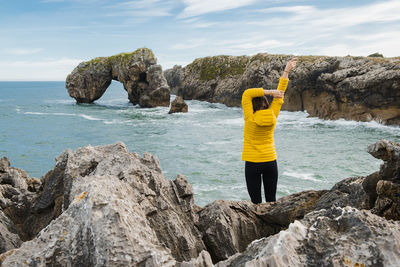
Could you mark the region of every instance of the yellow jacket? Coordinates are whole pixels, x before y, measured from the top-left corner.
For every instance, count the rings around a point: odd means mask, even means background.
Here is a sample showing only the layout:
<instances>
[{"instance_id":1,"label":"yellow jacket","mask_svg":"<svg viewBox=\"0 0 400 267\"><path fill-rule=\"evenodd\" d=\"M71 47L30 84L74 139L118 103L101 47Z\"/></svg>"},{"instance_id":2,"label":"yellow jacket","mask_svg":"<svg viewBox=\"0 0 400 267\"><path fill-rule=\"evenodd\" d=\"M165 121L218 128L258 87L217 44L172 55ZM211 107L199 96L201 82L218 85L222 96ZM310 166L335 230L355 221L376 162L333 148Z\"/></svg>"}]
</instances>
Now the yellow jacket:
<instances>
[{"instance_id":1,"label":"yellow jacket","mask_svg":"<svg viewBox=\"0 0 400 267\"><path fill-rule=\"evenodd\" d=\"M277 160L273 134L279 112L283 103L283 98L278 99L274 98L268 109L253 112L252 98L257 97L261 97L264 95L263 88L252 88L245 91L242 96L242 107L244 115L245 124L244 125L244 139L242 155L242 160L252 162L267 162ZM280 78L279 84L277 90L285 92L289 79Z\"/></svg>"}]
</instances>

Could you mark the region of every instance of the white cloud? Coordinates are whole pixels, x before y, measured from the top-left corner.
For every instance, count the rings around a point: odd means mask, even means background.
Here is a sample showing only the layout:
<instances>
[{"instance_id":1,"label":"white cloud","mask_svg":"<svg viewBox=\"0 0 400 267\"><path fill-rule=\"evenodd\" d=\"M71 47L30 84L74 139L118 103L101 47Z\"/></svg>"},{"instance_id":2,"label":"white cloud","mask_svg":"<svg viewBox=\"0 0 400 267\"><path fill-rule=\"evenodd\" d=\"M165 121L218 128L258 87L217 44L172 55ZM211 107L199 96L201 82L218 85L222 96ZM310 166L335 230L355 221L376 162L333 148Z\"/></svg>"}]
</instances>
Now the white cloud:
<instances>
[{"instance_id":1,"label":"white cloud","mask_svg":"<svg viewBox=\"0 0 400 267\"><path fill-rule=\"evenodd\" d=\"M181 18L186 18L205 14L213 12L217 12L234 9L252 4L258 0L182 0L186 6L182 12L176 17Z\"/></svg>"},{"instance_id":2,"label":"white cloud","mask_svg":"<svg viewBox=\"0 0 400 267\"><path fill-rule=\"evenodd\" d=\"M344 8L319 8L315 6L296 6L267 8L258 11L268 15L264 15L265 19L260 19L241 23L246 23L256 29L260 29L265 28L265 35L272 39L284 41L293 44L292 46L282 47L281 51L292 51L301 54L315 54L336 56L355 55L368 55L374 52L380 52L389 57L400 55L397 48L400 46L399 35L400 37L400 16L397 14L400 9L400 1L395 1L381 1L366 5Z\"/></svg>"},{"instance_id":3,"label":"white cloud","mask_svg":"<svg viewBox=\"0 0 400 267\"><path fill-rule=\"evenodd\" d=\"M44 50L40 48L33 48L29 49L21 48L11 48L13 49L8 49L5 51L7 54L16 55L30 55L38 53Z\"/></svg>"},{"instance_id":4,"label":"white cloud","mask_svg":"<svg viewBox=\"0 0 400 267\"><path fill-rule=\"evenodd\" d=\"M192 40L188 40L182 43L177 43L172 45L171 48L173 49L177 49L181 50L186 49L191 49L199 47L204 45L207 44L206 40L204 39L190 39Z\"/></svg>"},{"instance_id":5,"label":"white cloud","mask_svg":"<svg viewBox=\"0 0 400 267\"><path fill-rule=\"evenodd\" d=\"M171 16L173 15L171 11L174 7L174 1L160 0L139 0L133 1L122 2L115 5L110 6L107 8L117 9L119 12L111 13L107 14L107 16L124 16L137 17L135 16L142 17L158 17Z\"/></svg>"},{"instance_id":6,"label":"white cloud","mask_svg":"<svg viewBox=\"0 0 400 267\"><path fill-rule=\"evenodd\" d=\"M0 61L0 80L3 81L48 81L62 81L66 79L66 76L83 60L68 58L63 58L59 59L54 59L38 61Z\"/></svg>"},{"instance_id":7,"label":"white cloud","mask_svg":"<svg viewBox=\"0 0 400 267\"><path fill-rule=\"evenodd\" d=\"M400 21L399 11L400 9L400 1L393 1L379 2L367 5L349 8L342 8L320 9L313 6L276 7L259 10L260 12L267 13L275 13L279 12L290 13L294 15L284 15L284 19L280 18L279 19L275 18L262 21L255 21L251 24L266 25L295 25L303 27L313 27L313 28L329 30L354 26L362 24L378 22L383 22Z\"/></svg>"}]
</instances>

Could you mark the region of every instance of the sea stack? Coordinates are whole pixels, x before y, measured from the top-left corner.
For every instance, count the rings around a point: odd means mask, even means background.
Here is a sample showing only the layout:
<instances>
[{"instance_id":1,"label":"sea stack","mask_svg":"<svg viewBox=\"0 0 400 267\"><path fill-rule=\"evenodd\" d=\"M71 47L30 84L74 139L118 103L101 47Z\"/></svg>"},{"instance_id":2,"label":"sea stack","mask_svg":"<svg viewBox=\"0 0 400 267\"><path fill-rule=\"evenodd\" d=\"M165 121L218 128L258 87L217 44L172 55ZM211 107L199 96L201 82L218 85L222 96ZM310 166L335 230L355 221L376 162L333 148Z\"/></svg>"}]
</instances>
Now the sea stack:
<instances>
[{"instance_id":1,"label":"sea stack","mask_svg":"<svg viewBox=\"0 0 400 267\"><path fill-rule=\"evenodd\" d=\"M128 93L128 98L131 103L138 104L143 107L169 106L170 102L170 90L165 78L164 78L161 66L157 64L157 60L152 51L146 48L141 48L131 53L123 53L108 57L99 57L86 62L82 62L67 76L66 83L66 87L70 96L74 98L79 103L91 103L98 99L102 96L113 80L121 82Z\"/></svg>"},{"instance_id":2,"label":"sea stack","mask_svg":"<svg viewBox=\"0 0 400 267\"><path fill-rule=\"evenodd\" d=\"M186 104L181 96L177 96L173 102L172 100L171 107L169 113L169 114L176 113L180 113L178 112L184 113L188 112L188 105Z\"/></svg>"}]
</instances>

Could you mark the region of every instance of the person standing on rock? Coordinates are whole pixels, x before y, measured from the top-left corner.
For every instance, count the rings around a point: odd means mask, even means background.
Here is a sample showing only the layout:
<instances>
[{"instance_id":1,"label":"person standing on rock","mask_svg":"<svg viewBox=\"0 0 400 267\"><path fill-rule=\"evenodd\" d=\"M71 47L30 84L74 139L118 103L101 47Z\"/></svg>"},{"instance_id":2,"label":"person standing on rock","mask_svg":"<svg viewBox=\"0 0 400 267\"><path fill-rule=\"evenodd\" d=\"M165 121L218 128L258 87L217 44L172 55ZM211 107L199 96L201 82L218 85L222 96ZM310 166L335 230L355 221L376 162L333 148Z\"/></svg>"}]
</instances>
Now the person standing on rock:
<instances>
[{"instance_id":1,"label":"person standing on rock","mask_svg":"<svg viewBox=\"0 0 400 267\"><path fill-rule=\"evenodd\" d=\"M266 202L271 202L276 201L276 191L277 187L278 171L276 159L277 159L274 141L274 131L278 115L281 109L283 102L283 97L289 81L288 74L296 65L298 59L294 58L288 62L280 79L277 90L265 90L262 88L253 88L245 90L242 96L242 107L245 121L244 128L244 139L242 155L242 160L245 161L245 175L247 188L252 202L257 204L262 202L261 189L261 184L263 181ZM270 105L266 96L269 95L275 97Z\"/></svg>"}]
</instances>

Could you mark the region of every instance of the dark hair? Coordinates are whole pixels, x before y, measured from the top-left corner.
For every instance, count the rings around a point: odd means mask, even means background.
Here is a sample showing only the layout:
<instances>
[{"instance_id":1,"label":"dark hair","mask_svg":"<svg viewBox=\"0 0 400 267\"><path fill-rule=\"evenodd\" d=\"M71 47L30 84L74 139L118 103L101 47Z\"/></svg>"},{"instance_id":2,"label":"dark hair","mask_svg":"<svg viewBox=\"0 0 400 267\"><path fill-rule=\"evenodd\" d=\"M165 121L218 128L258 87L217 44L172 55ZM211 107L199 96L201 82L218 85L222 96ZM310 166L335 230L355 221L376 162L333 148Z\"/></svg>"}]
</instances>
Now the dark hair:
<instances>
[{"instance_id":1,"label":"dark hair","mask_svg":"<svg viewBox=\"0 0 400 267\"><path fill-rule=\"evenodd\" d=\"M252 99L253 109L253 113L259 110L268 109L269 105L269 102L266 96L262 96L264 97L256 97Z\"/></svg>"}]
</instances>

